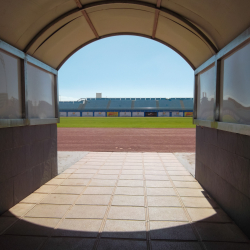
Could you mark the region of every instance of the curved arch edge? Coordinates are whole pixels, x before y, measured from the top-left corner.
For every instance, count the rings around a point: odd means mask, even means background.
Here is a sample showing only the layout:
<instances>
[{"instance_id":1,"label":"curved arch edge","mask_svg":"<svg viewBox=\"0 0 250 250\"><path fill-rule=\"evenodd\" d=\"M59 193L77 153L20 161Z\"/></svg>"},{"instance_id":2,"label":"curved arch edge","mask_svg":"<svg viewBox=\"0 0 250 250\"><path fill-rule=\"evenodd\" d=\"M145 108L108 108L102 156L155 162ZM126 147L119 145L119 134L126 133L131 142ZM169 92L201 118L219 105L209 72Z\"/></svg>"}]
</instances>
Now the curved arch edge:
<instances>
[{"instance_id":1,"label":"curved arch edge","mask_svg":"<svg viewBox=\"0 0 250 250\"><path fill-rule=\"evenodd\" d=\"M80 11L79 9L75 9L70 11L66 13L65 13L54 20L39 31L31 40L24 49L25 50L23 50L26 54L28 51L37 40L49 29L49 28L54 27L52 26L56 24L65 18L71 15L75 14Z\"/></svg>"},{"instance_id":2,"label":"curved arch edge","mask_svg":"<svg viewBox=\"0 0 250 250\"><path fill-rule=\"evenodd\" d=\"M216 54L218 51L217 47L214 44L200 29L187 19L179 14L167 9L162 7L158 8L156 5L149 3L139 1L131 0L109 0L105 1L97 2L85 5L81 7L83 8L77 8L68 12L57 18L50 23L37 33L34 37L28 44L25 48L23 52L28 52L28 51L37 40L50 28L57 23L61 21L65 18L71 15L81 11L83 10L87 10L90 8L98 6L102 6L112 4L131 4L148 7L153 9L155 10L159 10L172 16L183 22L187 25L199 35L208 45L214 52Z\"/></svg>"},{"instance_id":3,"label":"curved arch edge","mask_svg":"<svg viewBox=\"0 0 250 250\"><path fill-rule=\"evenodd\" d=\"M152 38L152 37L147 35L136 33L113 33L111 34L105 35L98 38L93 39L81 45L75 49L63 59L63 60L58 66L55 70L59 70L63 65L71 56L84 47L96 41L106 38L116 36L129 35L141 37L147 38L151 40L153 40L162 44L168 47L174 51L182 57L190 66L194 71L196 68L189 59L173 46L161 40L156 38Z\"/></svg>"}]
</instances>

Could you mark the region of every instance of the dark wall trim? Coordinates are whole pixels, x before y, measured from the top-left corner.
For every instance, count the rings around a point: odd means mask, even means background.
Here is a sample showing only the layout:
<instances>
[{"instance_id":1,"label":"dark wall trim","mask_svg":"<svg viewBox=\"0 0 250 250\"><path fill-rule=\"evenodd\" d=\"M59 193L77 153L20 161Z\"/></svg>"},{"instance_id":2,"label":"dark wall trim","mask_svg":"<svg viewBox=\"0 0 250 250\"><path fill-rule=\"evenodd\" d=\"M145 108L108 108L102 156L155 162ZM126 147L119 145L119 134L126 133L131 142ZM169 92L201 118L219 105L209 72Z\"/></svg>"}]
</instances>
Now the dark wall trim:
<instances>
[{"instance_id":1,"label":"dark wall trim","mask_svg":"<svg viewBox=\"0 0 250 250\"><path fill-rule=\"evenodd\" d=\"M15 127L23 126L34 125L55 124L60 122L60 118L53 118L41 119L37 118L39 119L0 119L0 128Z\"/></svg>"},{"instance_id":2,"label":"dark wall trim","mask_svg":"<svg viewBox=\"0 0 250 250\"><path fill-rule=\"evenodd\" d=\"M241 134L250 136L250 125L239 124L235 123L229 123L214 121L210 121L194 119L193 122L194 124L198 126L212 128L229 132Z\"/></svg>"}]
</instances>

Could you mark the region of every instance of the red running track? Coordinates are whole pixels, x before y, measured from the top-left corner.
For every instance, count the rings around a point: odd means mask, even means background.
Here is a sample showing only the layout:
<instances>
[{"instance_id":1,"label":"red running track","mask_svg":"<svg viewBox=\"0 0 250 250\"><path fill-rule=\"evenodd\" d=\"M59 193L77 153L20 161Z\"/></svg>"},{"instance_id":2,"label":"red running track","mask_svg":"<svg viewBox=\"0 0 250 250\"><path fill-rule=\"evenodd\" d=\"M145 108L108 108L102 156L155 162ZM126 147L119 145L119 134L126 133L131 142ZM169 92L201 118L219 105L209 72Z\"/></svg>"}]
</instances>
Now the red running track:
<instances>
[{"instance_id":1,"label":"red running track","mask_svg":"<svg viewBox=\"0 0 250 250\"><path fill-rule=\"evenodd\" d=\"M174 129L130 128L58 128L58 151L93 151L100 152L105 151L120 152L124 151L137 152L195 152L195 129Z\"/></svg>"}]
</instances>

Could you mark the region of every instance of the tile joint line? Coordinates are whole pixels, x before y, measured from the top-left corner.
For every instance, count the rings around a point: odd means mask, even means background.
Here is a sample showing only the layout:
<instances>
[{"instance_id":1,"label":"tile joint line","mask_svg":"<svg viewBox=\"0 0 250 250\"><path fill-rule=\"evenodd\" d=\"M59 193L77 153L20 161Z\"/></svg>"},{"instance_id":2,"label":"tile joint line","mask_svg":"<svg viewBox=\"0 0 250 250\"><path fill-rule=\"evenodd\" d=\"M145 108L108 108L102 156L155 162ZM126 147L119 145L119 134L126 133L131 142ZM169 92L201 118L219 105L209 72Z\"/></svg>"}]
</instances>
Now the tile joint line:
<instances>
[{"instance_id":1,"label":"tile joint line","mask_svg":"<svg viewBox=\"0 0 250 250\"><path fill-rule=\"evenodd\" d=\"M165 166L162 160L161 155L160 157L161 161L163 165L165 171L169 179L176 194L181 204L182 208L183 209L186 216L191 226L194 233L195 234L200 245L203 250L207 250L207 249L201 237L201 236L196 228L193 224L193 222L190 215L189 214L185 206L177 189L174 183Z\"/></svg>"}]
</instances>

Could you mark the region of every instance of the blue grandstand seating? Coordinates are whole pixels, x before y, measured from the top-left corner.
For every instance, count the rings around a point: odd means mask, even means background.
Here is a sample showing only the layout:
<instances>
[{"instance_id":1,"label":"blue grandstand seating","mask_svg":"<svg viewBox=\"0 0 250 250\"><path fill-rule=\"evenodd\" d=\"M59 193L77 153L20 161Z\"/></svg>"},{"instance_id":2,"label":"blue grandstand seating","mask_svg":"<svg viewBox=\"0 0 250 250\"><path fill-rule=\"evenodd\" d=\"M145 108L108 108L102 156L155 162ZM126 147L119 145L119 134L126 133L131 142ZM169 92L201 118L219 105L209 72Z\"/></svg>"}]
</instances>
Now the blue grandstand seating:
<instances>
[{"instance_id":1,"label":"blue grandstand seating","mask_svg":"<svg viewBox=\"0 0 250 250\"><path fill-rule=\"evenodd\" d=\"M85 107L86 111L88 109L106 109L109 101L109 99L105 100L107 99L103 99L99 98L101 99L91 100L87 101Z\"/></svg>"},{"instance_id":2,"label":"blue grandstand seating","mask_svg":"<svg viewBox=\"0 0 250 250\"><path fill-rule=\"evenodd\" d=\"M82 101L80 102L59 102L59 108L60 110L73 109L71 110L75 109L78 109L80 104L84 103Z\"/></svg>"},{"instance_id":3,"label":"blue grandstand seating","mask_svg":"<svg viewBox=\"0 0 250 250\"><path fill-rule=\"evenodd\" d=\"M179 98L177 99L172 98L170 99L164 99L162 97L160 101L159 99L159 107L162 108L178 109L182 109L181 102L180 104L180 100Z\"/></svg>"},{"instance_id":4,"label":"blue grandstand seating","mask_svg":"<svg viewBox=\"0 0 250 250\"><path fill-rule=\"evenodd\" d=\"M193 99L189 98L188 99L184 99L183 101L185 108L189 109L193 109Z\"/></svg>"},{"instance_id":5,"label":"blue grandstand seating","mask_svg":"<svg viewBox=\"0 0 250 250\"><path fill-rule=\"evenodd\" d=\"M132 101L130 100L113 100L115 101L111 101L111 103L109 107L109 109L114 109L118 108L118 109L122 108L127 109L131 109L131 107Z\"/></svg>"},{"instance_id":6,"label":"blue grandstand seating","mask_svg":"<svg viewBox=\"0 0 250 250\"><path fill-rule=\"evenodd\" d=\"M145 100L146 99L144 98L141 99L145 99L143 100L139 100L141 101L136 100L134 103L134 108L156 108L156 101L154 100Z\"/></svg>"},{"instance_id":7,"label":"blue grandstand seating","mask_svg":"<svg viewBox=\"0 0 250 250\"><path fill-rule=\"evenodd\" d=\"M193 110L193 98L172 98L168 99L164 98L87 98L84 106L84 101L75 101L70 102L66 101L62 102L59 102L59 109L62 110L102 110L106 109L110 110L114 110L119 109L117 110L127 109L125 110L134 109L148 109L148 108L161 110L165 109L174 110L174 109L179 110L185 109L186 110Z\"/></svg>"}]
</instances>

